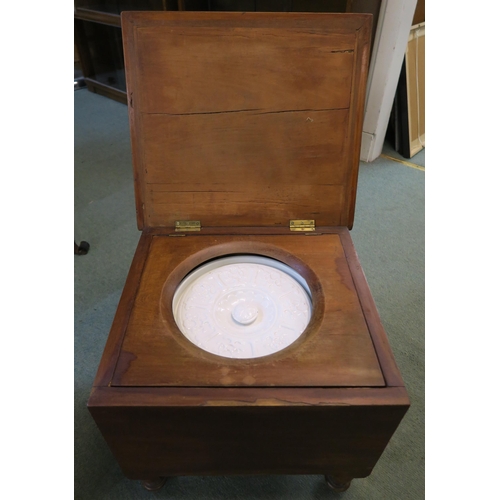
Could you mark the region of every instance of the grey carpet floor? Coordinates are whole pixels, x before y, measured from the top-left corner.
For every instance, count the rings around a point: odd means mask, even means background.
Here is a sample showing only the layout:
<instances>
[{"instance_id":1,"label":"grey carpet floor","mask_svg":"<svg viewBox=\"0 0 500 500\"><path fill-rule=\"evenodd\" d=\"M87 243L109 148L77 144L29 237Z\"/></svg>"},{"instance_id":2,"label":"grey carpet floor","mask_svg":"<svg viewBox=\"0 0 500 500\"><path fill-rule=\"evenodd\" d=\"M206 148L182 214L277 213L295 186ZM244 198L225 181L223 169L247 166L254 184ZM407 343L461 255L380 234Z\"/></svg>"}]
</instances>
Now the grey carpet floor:
<instances>
[{"instance_id":1,"label":"grey carpet floor","mask_svg":"<svg viewBox=\"0 0 500 500\"><path fill-rule=\"evenodd\" d=\"M172 478L160 492L152 493L143 490L140 484L124 477L85 407L139 236L136 225L127 110L126 106L82 89L75 92L75 241L85 240L90 243L90 252L85 256L75 256L75 377L75 399L74 414L75 436L75 499L148 499L152 498L179 499L332 499L407 500L424 499L424 172L382 157L369 164L361 163L353 239L412 402L410 409L369 478L353 480L350 490L340 495L329 490L321 476L195 477ZM424 165L424 150L408 162ZM390 147L386 146L383 154L400 158Z\"/></svg>"}]
</instances>

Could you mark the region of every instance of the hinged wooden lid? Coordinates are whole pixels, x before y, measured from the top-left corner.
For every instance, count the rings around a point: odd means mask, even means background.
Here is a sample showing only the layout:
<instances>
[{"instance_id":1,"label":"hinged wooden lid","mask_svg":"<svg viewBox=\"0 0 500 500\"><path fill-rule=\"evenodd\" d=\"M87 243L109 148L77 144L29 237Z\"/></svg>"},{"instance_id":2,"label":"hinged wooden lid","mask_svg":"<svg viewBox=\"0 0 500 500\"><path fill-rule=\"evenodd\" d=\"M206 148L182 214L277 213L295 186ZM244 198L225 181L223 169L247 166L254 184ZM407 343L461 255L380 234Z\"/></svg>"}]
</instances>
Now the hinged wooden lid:
<instances>
[{"instance_id":1,"label":"hinged wooden lid","mask_svg":"<svg viewBox=\"0 0 500 500\"><path fill-rule=\"evenodd\" d=\"M362 14L228 13L174 12L124 12L122 18L137 209L139 227L174 227L175 220L200 220L202 226L271 226L288 227L291 219L314 219L316 226L352 226L353 221L366 79L369 55L371 16Z\"/></svg>"}]
</instances>

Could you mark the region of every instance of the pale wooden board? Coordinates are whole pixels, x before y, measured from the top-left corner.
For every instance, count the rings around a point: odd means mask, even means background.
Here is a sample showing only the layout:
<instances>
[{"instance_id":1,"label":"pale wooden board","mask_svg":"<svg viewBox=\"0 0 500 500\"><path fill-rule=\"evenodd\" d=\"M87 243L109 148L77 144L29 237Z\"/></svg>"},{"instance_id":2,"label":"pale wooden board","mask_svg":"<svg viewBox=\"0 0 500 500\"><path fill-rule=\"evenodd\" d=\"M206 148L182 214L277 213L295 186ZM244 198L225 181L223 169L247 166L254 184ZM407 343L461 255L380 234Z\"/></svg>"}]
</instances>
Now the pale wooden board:
<instances>
[{"instance_id":1,"label":"pale wooden board","mask_svg":"<svg viewBox=\"0 0 500 500\"><path fill-rule=\"evenodd\" d=\"M425 22L418 25L413 26L410 33L406 54L407 89L409 130L410 150L411 158L425 147Z\"/></svg>"}]
</instances>

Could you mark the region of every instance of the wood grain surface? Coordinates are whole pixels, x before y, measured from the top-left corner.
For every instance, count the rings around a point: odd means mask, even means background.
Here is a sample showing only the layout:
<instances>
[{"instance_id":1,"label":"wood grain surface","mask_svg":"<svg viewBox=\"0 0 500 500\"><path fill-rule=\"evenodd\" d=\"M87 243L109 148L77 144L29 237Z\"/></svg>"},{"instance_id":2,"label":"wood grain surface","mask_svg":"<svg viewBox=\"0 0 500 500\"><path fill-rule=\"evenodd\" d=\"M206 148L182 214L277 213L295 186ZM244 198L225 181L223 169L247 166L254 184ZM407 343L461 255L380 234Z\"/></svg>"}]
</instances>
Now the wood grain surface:
<instances>
[{"instance_id":1,"label":"wood grain surface","mask_svg":"<svg viewBox=\"0 0 500 500\"><path fill-rule=\"evenodd\" d=\"M348 113L344 110L265 114L253 112L171 116L161 114L143 115L142 120L142 146L145 169L145 215L148 226L173 226L176 220L201 220L204 226L287 226L290 219L314 218L319 225L339 225L344 202L346 175L342 165L345 160L344 142L342 136L324 133L324 127L347 131Z\"/></svg>"},{"instance_id":2,"label":"wood grain surface","mask_svg":"<svg viewBox=\"0 0 500 500\"><path fill-rule=\"evenodd\" d=\"M94 382L94 386L106 386L110 383L120 351L121 345L126 331L129 318L132 310L151 242L152 238L150 235L143 233L139 241L116 312L96 376Z\"/></svg>"},{"instance_id":3,"label":"wood grain surface","mask_svg":"<svg viewBox=\"0 0 500 500\"><path fill-rule=\"evenodd\" d=\"M302 235L292 236L214 236L174 238L154 235L131 313L112 383L116 386L353 386L383 386L385 383L353 281L340 238L337 234L324 234L313 238ZM171 306L173 295L180 282L190 270L211 258L239 253L251 253L275 258L293 267L307 280L312 292L313 314L308 328L296 342L284 350L271 356L249 360L221 358L201 350L185 338L179 330L172 315Z\"/></svg>"},{"instance_id":4,"label":"wood grain surface","mask_svg":"<svg viewBox=\"0 0 500 500\"><path fill-rule=\"evenodd\" d=\"M186 13L128 13L122 15L125 58L136 188L136 204L139 227L173 227L175 220L199 218L205 226L284 226L290 218L316 219L318 224L352 226L359 157L363 104L368 63L371 15L279 14L247 13L242 14Z\"/></svg>"},{"instance_id":5,"label":"wood grain surface","mask_svg":"<svg viewBox=\"0 0 500 500\"><path fill-rule=\"evenodd\" d=\"M407 409L406 405L373 405L317 406L294 405L282 406L206 406L202 407L161 405L157 406L90 407L91 411L125 475L132 479L183 475L272 474L331 474L344 478L365 477L369 475Z\"/></svg>"}]
</instances>

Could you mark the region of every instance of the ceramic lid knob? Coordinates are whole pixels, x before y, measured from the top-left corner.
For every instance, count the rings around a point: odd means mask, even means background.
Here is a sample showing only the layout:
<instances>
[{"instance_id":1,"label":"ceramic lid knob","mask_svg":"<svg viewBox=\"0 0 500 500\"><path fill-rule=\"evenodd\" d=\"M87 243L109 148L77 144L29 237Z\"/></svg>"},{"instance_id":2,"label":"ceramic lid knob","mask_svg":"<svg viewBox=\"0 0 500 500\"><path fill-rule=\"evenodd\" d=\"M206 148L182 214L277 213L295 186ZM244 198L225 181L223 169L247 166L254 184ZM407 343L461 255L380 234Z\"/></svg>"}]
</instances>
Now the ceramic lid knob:
<instances>
[{"instance_id":1,"label":"ceramic lid knob","mask_svg":"<svg viewBox=\"0 0 500 500\"><path fill-rule=\"evenodd\" d=\"M249 325L255 321L259 313L259 310L257 306L253 304L240 303L235 306L231 313L232 319L237 323L243 325Z\"/></svg>"}]
</instances>

